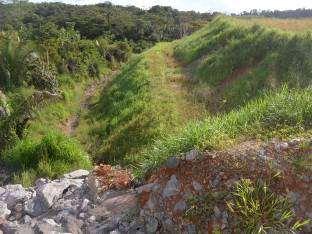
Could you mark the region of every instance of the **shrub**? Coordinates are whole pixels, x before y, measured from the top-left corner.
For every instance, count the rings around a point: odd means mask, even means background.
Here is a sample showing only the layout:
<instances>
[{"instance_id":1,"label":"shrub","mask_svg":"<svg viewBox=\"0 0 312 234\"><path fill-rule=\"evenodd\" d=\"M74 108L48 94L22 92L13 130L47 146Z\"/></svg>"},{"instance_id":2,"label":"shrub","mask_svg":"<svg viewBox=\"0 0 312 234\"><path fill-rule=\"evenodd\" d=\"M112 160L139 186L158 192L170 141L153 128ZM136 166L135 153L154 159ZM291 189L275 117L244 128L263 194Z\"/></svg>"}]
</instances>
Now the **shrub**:
<instances>
[{"instance_id":1,"label":"shrub","mask_svg":"<svg viewBox=\"0 0 312 234\"><path fill-rule=\"evenodd\" d=\"M86 153L82 149L77 142L65 136L55 133L50 133L39 141L37 141L26 139L19 142L12 148L3 153L4 160L8 166L18 173L16 177L20 176L24 181L25 178L34 177L33 174L36 174L36 177L44 177L55 178L72 170L83 168L87 169L91 167L91 163Z\"/></svg>"}]
</instances>

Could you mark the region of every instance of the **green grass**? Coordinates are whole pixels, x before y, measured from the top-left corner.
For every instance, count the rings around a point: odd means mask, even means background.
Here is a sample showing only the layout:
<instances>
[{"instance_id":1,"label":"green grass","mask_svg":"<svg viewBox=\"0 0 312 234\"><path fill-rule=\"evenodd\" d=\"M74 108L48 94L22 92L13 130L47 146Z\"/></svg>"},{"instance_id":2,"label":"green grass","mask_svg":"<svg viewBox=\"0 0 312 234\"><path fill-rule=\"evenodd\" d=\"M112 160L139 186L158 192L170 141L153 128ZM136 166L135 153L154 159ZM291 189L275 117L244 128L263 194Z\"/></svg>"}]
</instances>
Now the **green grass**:
<instances>
[{"instance_id":1,"label":"green grass","mask_svg":"<svg viewBox=\"0 0 312 234\"><path fill-rule=\"evenodd\" d=\"M87 169L91 169L91 162L87 154L76 141L57 133L51 132L39 140L35 140L27 139L20 141L12 148L3 153L3 158L6 164L12 169L15 174L15 182L20 182L25 185L29 185L33 182L35 178L42 177L47 177L53 179L73 170L82 168Z\"/></svg>"},{"instance_id":2,"label":"green grass","mask_svg":"<svg viewBox=\"0 0 312 234\"><path fill-rule=\"evenodd\" d=\"M232 111L227 114L208 118L203 121L191 123L180 133L159 141L152 147L137 157L144 159L134 170L137 177L141 178L164 163L169 157L183 153L195 148L202 150L208 150L224 148L238 141L255 138L266 139L274 137L289 138L298 134L311 134L312 122L312 92L310 88L299 90L290 90L285 87L277 93L272 92L263 97L249 103L245 106L238 110Z\"/></svg>"},{"instance_id":3,"label":"green grass","mask_svg":"<svg viewBox=\"0 0 312 234\"><path fill-rule=\"evenodd\" d=\"M300 222L294 220L295 213L292 209L292 206L290 202L287 198L280 196L270 190L269 185L260 182L254 183L246 179L242 179L236 186L232 194L233 198L228 204L229 209L234 215L238 222L236 229L246 233L266 233L270 232L275 233L291 233L296 231L306 224L308 223L308 221Z\"/></svg>"},{"instance_id":4,"label":"green grass","mask_svg":"<svg viewBox=\"0 0 312 234\"><path fill-rule=\"evenodd\" d=\"M195 97L206 103L211 112L226 112L244 105L249 101L255 98L261 97L267 90L275 89L286 83L291 87L305 87L312 84L312 60L310 55L312 52L312 39L310 33L303 33L297 34L268 27L263 24L249 24L235 18L225 17L219 17L204 28L190 36L176 43L175 52L175 56L185 65L196 82L193 88Z\"/></svg>"},{"instance_id":5,"label":"green grass","mask_svg":"<svg viewBox=\"0 0 312 234\"><path fill-rule=\"evenodd\" d=\"M169 66L166 60L168 51L172 49L168 43L161 43L152 49L132 59L103 91L101 98L95 104L95 108L88 114L89 122L92 127L89 133L90 138L93 138L95 143L91 151L95 156L95 160L103 162L118 163L127 163L126 157L137 153L152 144L157 139L174 132L190 118L191 118L195 108L188 102L184 96L186 95L181 83L180 71Z\"/></svg>"}]
</instances>

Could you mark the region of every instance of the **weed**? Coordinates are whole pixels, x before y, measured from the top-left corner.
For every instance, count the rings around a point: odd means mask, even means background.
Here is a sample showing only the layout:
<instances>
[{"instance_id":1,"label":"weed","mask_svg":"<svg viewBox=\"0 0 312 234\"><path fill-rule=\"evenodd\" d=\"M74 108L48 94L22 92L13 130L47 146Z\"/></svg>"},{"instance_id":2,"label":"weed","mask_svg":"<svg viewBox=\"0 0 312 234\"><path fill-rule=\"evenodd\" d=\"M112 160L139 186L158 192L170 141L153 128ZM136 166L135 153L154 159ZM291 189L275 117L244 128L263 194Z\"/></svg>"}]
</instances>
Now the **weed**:
<instances>
[{"instance_id":1,"label":"weed","mask_svg":"<svg viewBox=\"0 0 312 234\"><path fill-rule=\"evenodd\" d=\"M232 193L233 199L227 203L229 209L234 215L237 218L238 222L237 228L247 233L261 233L293 231L303 226L307 222L297 222L293 225L288 225L291 221L293 224L294 213L291 205L288 199L277 195L269 189L268 185L259 181L254 184L249 180L243 179L237 183L234 192Z\"/></svg>"}]
</instances>

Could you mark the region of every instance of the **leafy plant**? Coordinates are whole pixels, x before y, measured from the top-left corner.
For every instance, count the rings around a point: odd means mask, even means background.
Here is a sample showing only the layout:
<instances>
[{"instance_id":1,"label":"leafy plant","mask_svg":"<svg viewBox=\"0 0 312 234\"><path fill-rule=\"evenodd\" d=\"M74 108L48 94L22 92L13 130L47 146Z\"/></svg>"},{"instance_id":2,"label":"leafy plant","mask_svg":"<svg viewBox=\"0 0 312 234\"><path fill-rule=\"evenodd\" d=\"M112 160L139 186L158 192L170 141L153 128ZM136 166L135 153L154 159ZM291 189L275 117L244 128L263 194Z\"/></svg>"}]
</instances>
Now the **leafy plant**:
<instances>
[{"instance_id":1,"label":"leafy plant","mask_svg":"<svg viewBox=\"0 0 312 234\"><path fill-rule=\"evenodd\" d=\"M234 192L232 193L233 199L227 203L229 209L237 220L238 221L237 228L246 233L259 233L295 231L304 225L307 221L301 222L296 222L292 226L288 223L293 223L294 217L294 213L291 205L287 198L278 195L270 190L267 184L258 181L254 183L247 179L243 179L237 183Z\"/></svg>"},{"instance_id":2,"label":"leafy plant","mask_svg":"<svg viewBox=\"0 0 312 234\"><path fill-rule=\"evenodd\" d=\"M8 89L15 86L20 86L24 79L24 75L27 70L26 67L26 61L28 57L32 51L32 47L29 44L21 42L21 41L17 34L12 33L8 33L3 35L0 39L0 85L5 88Z\"/></svg>"}]
</instances>

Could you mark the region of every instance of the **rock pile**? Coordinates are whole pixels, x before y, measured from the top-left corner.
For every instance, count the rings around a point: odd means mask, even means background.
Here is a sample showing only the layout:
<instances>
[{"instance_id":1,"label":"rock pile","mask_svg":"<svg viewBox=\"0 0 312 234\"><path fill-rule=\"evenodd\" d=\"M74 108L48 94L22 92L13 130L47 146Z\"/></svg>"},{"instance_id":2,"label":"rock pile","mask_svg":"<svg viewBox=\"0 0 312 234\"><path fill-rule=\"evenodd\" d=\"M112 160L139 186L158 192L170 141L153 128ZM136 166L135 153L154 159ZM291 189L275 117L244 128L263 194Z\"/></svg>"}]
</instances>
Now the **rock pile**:
<instances>
[{"instance_id":1,"label":"rock pile","mask_svg":"<svg viewBox=\"0 0 312 234\"><path fill-rule=\"evenodd\" d=\"M270 185L270 189L282 196L288 197L292 203L296 216L300 219L312 219L312 177L311 168L306 168L306 163L301 164L299 160L310 160L309 156L312 152L312 142L304 142L299 139L287 142L274 141L269 143L247 142L227 151L205 152L201 153L193 150L181 157L172 157L148 179L144 185L136 188L130 189L132 178L128 171L106 165L100 165L91 172L80 170L67 174L57 180L38 179L33 188L24 188L20 185L8 185L0 188L0 228L3 233L89 233L132 233L136 234L147 233L197 233L203 230L208 231L218 230L224 233L232 233L235 222L225 203L234 184L242 178L247 178L253 181L259 178L269 178L274 173L278 172L281 178ZM198 220L186 217L190 208L189 200L195 196L206 196L209 200L203 207L207 211ZM307 225L302 233L312 233L312 225ZM216 196L223 193L221 200Z\"/></svg>"},{"instance_id":2,"label":"rock pile","mask_svg":"<svg viewBox=\"0 0 312 234\"><path fill-rule=\"evenodd\" d=\"M138 231L142 229L144 234L144 224L137 219L139 213L136 192L130 189L126 190L108 190L102 193L100 187L94 187L94 181L98 180L93 173L83 170L79 170L65 175L60 179L51 181L44 179L37 180L33 188L24 188L20 185L8 185L0 189L0 228L3 233L47 233L45 234L56 233L127 233L133 230Z\"/></svg>"}]
</instances>

